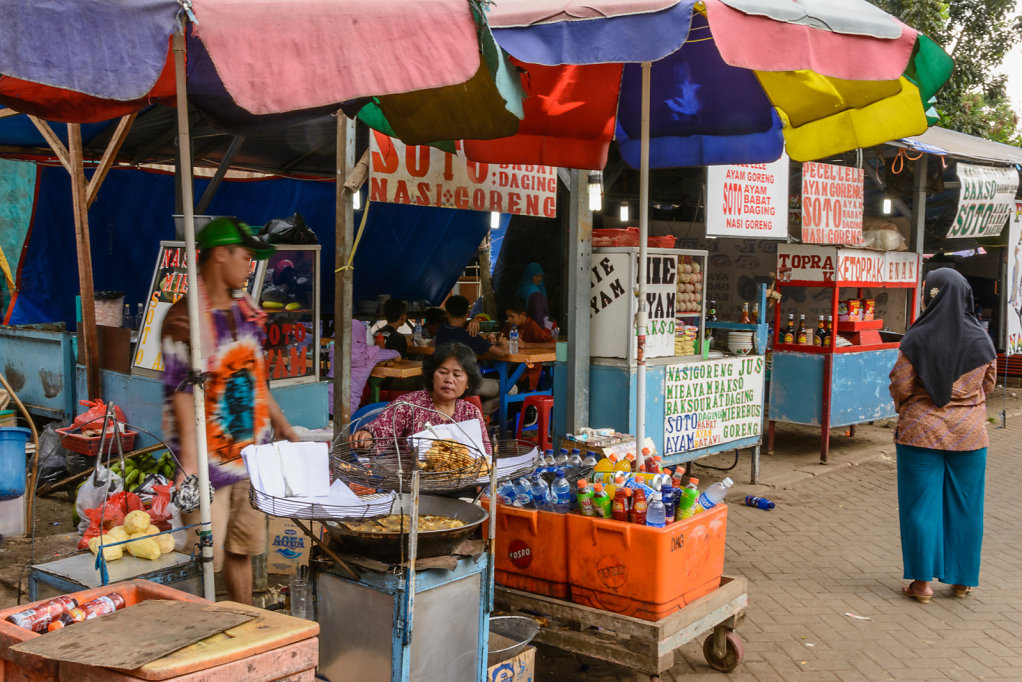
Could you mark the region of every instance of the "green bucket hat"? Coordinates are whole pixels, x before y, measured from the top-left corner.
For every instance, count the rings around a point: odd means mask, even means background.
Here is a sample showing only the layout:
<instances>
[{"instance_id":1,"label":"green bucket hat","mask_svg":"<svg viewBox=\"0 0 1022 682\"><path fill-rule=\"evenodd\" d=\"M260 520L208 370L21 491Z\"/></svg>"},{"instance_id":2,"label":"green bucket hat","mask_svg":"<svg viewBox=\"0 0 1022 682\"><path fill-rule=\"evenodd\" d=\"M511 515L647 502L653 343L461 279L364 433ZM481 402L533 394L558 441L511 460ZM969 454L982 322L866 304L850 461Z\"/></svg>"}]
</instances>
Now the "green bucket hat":
<instances>
[{"instance_id":1,"label":"green bucket hat","mask_svg":"<svg viewBox=\"0 0 1022 682\"><path fill-rule=\"evenodd\" d=\"M255 260L265 260L276 251L275 247L254 238L248 225L232 217L219 217L210 221L199 233L196 238L196 242L199 249L206 249L211 247L238 244L253 252Z\"/></svg>"}]
</instances>

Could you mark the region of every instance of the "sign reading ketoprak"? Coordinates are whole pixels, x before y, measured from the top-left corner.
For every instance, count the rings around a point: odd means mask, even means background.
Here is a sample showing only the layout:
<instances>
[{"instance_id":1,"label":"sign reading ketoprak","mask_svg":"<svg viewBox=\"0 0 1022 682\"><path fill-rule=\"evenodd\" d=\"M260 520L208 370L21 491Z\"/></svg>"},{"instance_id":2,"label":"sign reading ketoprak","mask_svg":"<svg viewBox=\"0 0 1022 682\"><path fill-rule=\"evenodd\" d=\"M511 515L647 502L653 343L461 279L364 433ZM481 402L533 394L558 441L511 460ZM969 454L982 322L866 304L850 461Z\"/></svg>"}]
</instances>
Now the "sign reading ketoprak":
<instances>
[{"instance_id":1,"label":"sign reading ketoprak","mask_svg":"<svg viewBox=\"0 0 1022 682\"><path fill-rule=\"evenodd\" d=\"M467 159L461 149L460 142L456 142L457 154L451 154L429 146L408 146L397 140L374 131L370 137L371 151L369 200L423 206L433 206L554 218L556 213L557 168L549 166L476 163Z\"/></svg>"},{"instance_id":2,"label":"sign reading ketoprak","mask_svg":"<svg viewBox=\"0 0 1022 682\"><path fill-rule=\"evenodd\" d=\"M958 163L957 172L961 185L958 210L955 218L947 234L947 238L998 236L1015 208L1015 196L1018 185L1018 172L1013 168L994 168Z\"/></svg>"},{"instance_id":3,"label":"sign reading ketoprak","mask_svg":"<svg viewBox=\"0 0 1022 682\"><path fill-rule=\"evenodd\" d=\"M802 195L802 242L808 244L859 244L863 242L862 234L864 171L858 168L811 162L805 162L803 166Z\"/></svg>"}]
</instances>

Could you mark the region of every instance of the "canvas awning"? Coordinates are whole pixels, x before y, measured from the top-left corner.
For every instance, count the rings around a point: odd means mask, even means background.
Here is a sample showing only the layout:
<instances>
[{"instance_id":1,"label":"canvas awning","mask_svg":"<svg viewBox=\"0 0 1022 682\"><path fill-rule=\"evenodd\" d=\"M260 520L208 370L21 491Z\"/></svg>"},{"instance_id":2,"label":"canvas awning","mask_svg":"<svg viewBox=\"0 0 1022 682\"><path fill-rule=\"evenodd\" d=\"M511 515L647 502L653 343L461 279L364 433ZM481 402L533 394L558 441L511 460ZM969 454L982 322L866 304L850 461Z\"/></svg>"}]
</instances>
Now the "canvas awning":
<instances>
[{"instance_id":1,"label":"canvas awning","mask_svg":"<svg viewBox=\"0 0 1022 682\"><path fill-rule=\"evenodd\" d=\"M1022 149L1009 145L938 127L931 127L922 134L889 142L890 145L942 156L970 161L1009 165L1022 165Z\"/></svg>"}]
</instances>

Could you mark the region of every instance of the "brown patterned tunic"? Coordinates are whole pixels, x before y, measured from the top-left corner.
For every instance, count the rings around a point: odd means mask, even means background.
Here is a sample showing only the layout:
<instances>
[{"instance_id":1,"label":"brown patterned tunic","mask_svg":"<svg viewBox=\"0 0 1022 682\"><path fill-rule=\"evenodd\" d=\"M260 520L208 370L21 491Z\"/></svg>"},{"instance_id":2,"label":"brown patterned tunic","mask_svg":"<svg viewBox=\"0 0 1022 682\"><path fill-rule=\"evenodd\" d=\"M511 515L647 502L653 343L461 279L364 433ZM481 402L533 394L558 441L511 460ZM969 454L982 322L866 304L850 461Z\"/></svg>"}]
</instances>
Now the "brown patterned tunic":
<instances>
[{"instance_id":1,"label":"brown patterned tunic","mask_svg":"<svg viewBox=\"0 0 1022 682\"><path fill-rule=\"evenodd\" d=\"M963 374L953 385L951 400L939 409L931 400L907 357L901 352L890 374L891 383L889 389L899 416L895 433L895 442L899 444L950 451L969 451L987 447L989 443L986 428L985 398L995 385L996 363L992 362Z\"/></svg>"}]
</instances>

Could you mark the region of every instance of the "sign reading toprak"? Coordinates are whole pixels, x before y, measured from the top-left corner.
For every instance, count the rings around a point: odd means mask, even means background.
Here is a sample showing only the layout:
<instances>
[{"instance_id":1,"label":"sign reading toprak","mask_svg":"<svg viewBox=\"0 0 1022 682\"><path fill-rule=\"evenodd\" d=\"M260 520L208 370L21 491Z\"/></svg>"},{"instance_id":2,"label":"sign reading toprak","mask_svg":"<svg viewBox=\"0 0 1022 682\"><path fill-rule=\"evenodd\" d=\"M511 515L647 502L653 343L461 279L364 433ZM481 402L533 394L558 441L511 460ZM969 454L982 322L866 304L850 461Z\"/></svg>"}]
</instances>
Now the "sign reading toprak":
<instances>
[{"instance_id":1,"label":"sign reading toprak","mask_svg":"<svg viewBox=\"0 0 1022 682\"><path fill-rule=\"evenodd\" d=\"M892 252L793 244L782 244L778 246L777 267L778 279L783 282L806 282L819 283L846 282L861 285L876 285L913 284L917 282L919 271L919 254L911 252Z\"/></svg>"},{"instance_id":2,"label":"sign reading toprak","mask_svg":"<svg viewBox=\"0 0 1022 682\"><path fill-rule=\"evenodd\" d=\"M423 206L433 206L554 218L556 213L557 168L549 166L476 163L467 159L461 150L460 142L456 142L457 154L451 154L429 146L408 146L397 140L374 131L370 137L371 151L369 200Z\"/></svg>"}]
</instances>

